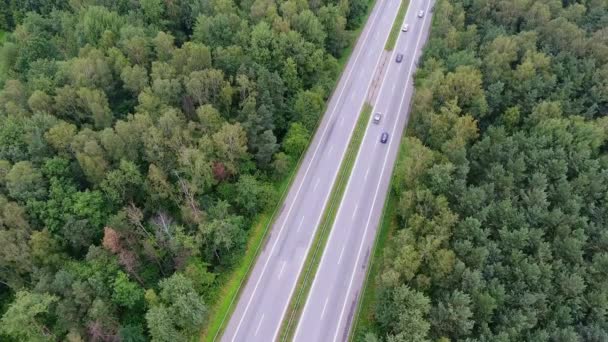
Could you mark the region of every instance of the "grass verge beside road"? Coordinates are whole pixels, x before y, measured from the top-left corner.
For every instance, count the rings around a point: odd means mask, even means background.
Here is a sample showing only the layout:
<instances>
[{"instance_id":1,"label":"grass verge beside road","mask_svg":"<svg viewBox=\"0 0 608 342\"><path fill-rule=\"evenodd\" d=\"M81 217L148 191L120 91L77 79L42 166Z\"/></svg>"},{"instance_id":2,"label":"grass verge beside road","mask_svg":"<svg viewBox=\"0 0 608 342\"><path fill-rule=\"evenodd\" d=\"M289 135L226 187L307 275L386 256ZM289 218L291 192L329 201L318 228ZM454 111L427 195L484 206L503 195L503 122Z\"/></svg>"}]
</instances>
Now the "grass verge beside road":
<instances>
[{"instance_id":1,"label":"grass verge beside road","mask_svg":"<svg viewBox=\"0 0 608 342\"><path fill-rule=\"evenodd\" d=\"M347 184L351 173L371 115L372 106L365 103L354 130L335 182L327 205L324 211L318 231L315 235L313 243L308 253L302 272L299 277L294 294L290 302L288 310L281 327L280 340L283 341L291 340L295 331L302 309L311 287L313 280L320 262L321 257L332 227Z\"/></svg>"},{"instance_id":2,"label":"grass verge beside road","mask_svg":"<svg viewBox=\"0 0 608 342\"><path fill-rule=\"evenodd\" d=\"M224 329L233 310L236 303L236 298L248 276L254 261L257 257L259 248L265 241L267 230L275 220L276 210L275 211L262 213L256 220L247 243L246 251L242 259L231 273L226 277L226 281L221 290L218 300L212 307L210 314L210 318L206 328L201 335L201 341L212 342L219 336ZM279 193L283 194L280 200L277 204L276 208L280 208L286 194L300 166L300 161L295 165L289 176L278 185ZM352 53L357 42L356 38L348 47L344 49L342 55L338 60L339 70L342 73ZM367 12L361 24L353 33L353 37L359 37L361 32L366 24L375 2L374 0L369 0L368 5ZM313 140L314 134L312 134L309 144ZM305 155L306 151L304 151L300 159ZM336 86L338 82L340 77L335 82ZM319 118L320 123L323 118Z\"/></svg>"},{"instance_id":3,"label":"grass verge beside road","mask_svg":"<svg viewBox=\"0 0 608 342\"><path fill-rule=\"evenodd\" d=\"M397 212L398 198L393 189L393 180L395 176L393 172L389 188L389 192L383 210L379 231L376 236L371 255L372 255L366 276L363 288L363 293L356 310L353 329L351 336L351 340L363 340L364 334L374 330L375 310L374 304L377 303L377 279L382 265L385 246L396 230L398 225L397 218ZM397 160L396 165L402 163L406 153L404 135L401 139L401 145ZM394 172L399 168L395 167Z\"/></svg>"},{"instance_id":4,"label":"grass verge beside road","mask_svg":"<svg viewBox=\"0 0 608 342\"><path fill-rule=\"evenodd\" d=\"M277 190L282 195L276 206L273 210L262 213L256 219L247 242L246 250L242 258L230 273L225 276L225 280L220 280L221 285L220 294L216 302L212 303L208 323L204 330L202 331L200 340L206 342L213 342L219 337L225 328L234 309L240 292L249 275L252 268L253 264L257 258L259 250L265 241L267 236L266 232L274 222L277 210L281 206L295 176L300 166L301 161L306 153L304 150L298 162L290 172L290 176L278 183ZM342 55L338 60L340 75L335 81L334 86L338 84L339 80L352 53L357 42L355 38L352 43L343 51ZM359 37L361 32L365 26L374 6L375 0L369 0L368 5L367 12L360 26L353 33L353 37ZM314 131L308 144L311 143L315 133ZM323 117L319 117L318 122L320 123ZM330 95L327 101L329 104Z\"/></svg>"},{"instance_id":5,"label":"grass verge beside road","mask_svg":"<svg viewBox=\"0 0 608 342\"><path fill-rule=\"evenodd\" d=\"M409 0L402 0L401 4L398 11L397 16L394 22L387 42L386 41L385 50L392 51L394 48L401 29L406 12L409 4Z\"/></svg>"},{"instance_id":6,"label":"grass verge beside road","mask_svg":"<svg viewBox=\"0 0 608 342\"><path fill-rule=\"evenodd\" d=\"M299 165L295 165L290 176L279 182L276 189L281 196L277 206L272 212L265 212L260 214L252 227L243 258L239 262L226 278L227 279L219 282L224 284L219 293L218 301L212 307L210 315L210 320L206 330L203 331L201 340L207 342L212 342L223 330L227 321L226 317L232 312L234 300L241 288L241 286L246 280L252 264L255 260L266 235L266 232L274 220L276 213L276 208L279 208L285 197L288 189L294 179Z\"/></svg>"}]
</instances>

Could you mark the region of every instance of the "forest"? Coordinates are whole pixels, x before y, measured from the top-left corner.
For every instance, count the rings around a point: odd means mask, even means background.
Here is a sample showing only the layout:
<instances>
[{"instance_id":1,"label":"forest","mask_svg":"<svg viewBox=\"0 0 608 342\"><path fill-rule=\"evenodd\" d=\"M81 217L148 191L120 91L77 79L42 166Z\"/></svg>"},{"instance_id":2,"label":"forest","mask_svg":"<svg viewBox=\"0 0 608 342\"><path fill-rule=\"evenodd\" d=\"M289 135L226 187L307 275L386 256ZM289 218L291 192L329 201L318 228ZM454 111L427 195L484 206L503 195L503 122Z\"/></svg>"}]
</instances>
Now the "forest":
<instances>
[{"instance_id":1,"label":"forest","mask_svg":"<svg viewBox=\"0 0 608 342\"><path fill-rule=\"evenodd\" d=\"M369 281L376 287L372 326L356 337L365 342L439 341L507 341L597 342L608 341L608 2L597 0L439 0L435 8L431 36L416 77L416 92L402 159L397 163L391 190L396 199L396 224L388 240L377 277Z\"/></svg>"},{"instance_id":2,"label":"forest","mask_svg":"<svg viewBox=\"0 0 608 342\"><path fill-rule=\"evenodd\" d=\"M242 256L253 220L278 201L277 184L286 178L305 149L343 65L342 59L367 14L368 0L240 0L0 0L0 201L0 341L68 341L187 341L197 338L208 320L210 305L218 299L224 277Z\"/></svg>"}]
</instances>

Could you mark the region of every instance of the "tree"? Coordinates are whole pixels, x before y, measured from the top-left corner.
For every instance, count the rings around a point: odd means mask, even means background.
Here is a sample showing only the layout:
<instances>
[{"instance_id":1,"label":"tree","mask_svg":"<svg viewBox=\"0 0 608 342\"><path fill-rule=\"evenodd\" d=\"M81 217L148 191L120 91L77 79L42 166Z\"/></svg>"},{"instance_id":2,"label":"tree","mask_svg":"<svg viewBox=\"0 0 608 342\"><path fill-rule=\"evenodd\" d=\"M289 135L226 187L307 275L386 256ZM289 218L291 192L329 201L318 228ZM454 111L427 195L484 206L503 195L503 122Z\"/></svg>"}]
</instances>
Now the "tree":
<instances>
[{"instance_id":1,"label":"tree","mask_svg":"<svg viewBox=\"0 0 608 342\"><path fill-rule=\"evenodd\" d=\"M87 51L87 55L82 57L76 58L70 63L70 69L63 71L67 73L73 87L78 88L85 88L99 90L107 90L111 89L113 78L110 67L100 50L92 49Z\"/></svg>"},{"instance_id":2,"label":"tree","mask_svg":"<svg viewBox=\"0 0 608 342\"><path fill-rule=\"evenodd\" d=\"M108 166L103 149L101 147L91 131L82 130L74 139L71 144L71 148L75 151L77 160L82 170L92 184L97 184L101 182L105 176L105 173Z\"/></svg>"},{"instance_id":3,"label":"tree","mask_svg":"<svg viewBox=\"0 0 608 342\"><path fill-rule=\"evenodd\" d=\"M84 37L90 44L96 44L100 39L104 33L108 31L117 34L120 28L123 24L123 19L115 12L109 10L105 7L97 6L90 6L85 11L83 19L81 23Z\"/></svg>"},{"instance_id":4,"label":"tree","mask_svg":"<svg viewBox=\"0 0 608 342\"><path fill-rule=\"evenodd\" d=\"M110 171L102 183L101 186L107 196L115 203L125 203L133 201L140 193L143 182L142 176L134 163L122 159L118 169Z\"/></svg>"},{"instance_id":5,"label":"tree","mask_svg":"<svg viewBox=\"0 0 608 342\"><path fill-rule=\"evenodd\" d=\"M159 61L165 62L169 61L172 56L175 49L174 40L175 39L171 34L161 31L159 31L156 36L153 40L153 43L156 54Z\"/></svg>"},{"instance_id":6,"label":"tree","mask_svg":"<svg viewBox=\"0 0 608 342\"><path fill-rule=\"evenodd\" d=\"M277 143L277 139L271 130L265 130L257 140L256 145L257 151L255 154L255 158L259 165L263 168L268 168L273 156L280 146Z\"/></svg>"},{"instance_id":7,"label":"tree","mask_svg":"<svg viewBox=\"0 0 608 342\"><path fill-rule=\"evenodd\" d=\"M336 5L322 6L318 13L319 19L327 33L327 38L325 42L325 46L329 53L336 57L340 57L343 49L349 44L350 37L346 29L347 19L341 14L341 10Z\"/></svg>"},{"instance_id":8,"label":"tree","mask_svg":"<svg viewBox=\"0 0 608 342\"><path fill-rule=\"evenodd\" d=\"M165 306L155 306L150 308L146 314L146 319L150 333L154 342L165 342L178 341L186 337L182 334L176 326L171 312Z\"/></svg>"},{"instance_id":9,"label":"tree","mask_svg":"<svg viewBox=\"0 0 608 342\"><path fill-rule=\"evenodd\" d=\"M25 120L12 116L0 117L0 156L5 159L13 162L26 160L27 144L24 138L26 133Z\"/></svg>"},{"instance_id":10,"label":"tree","mask_svg":"<svg viewBox=\"0 0 608 342\"><path fill-rule=\"evenodd\" d=\"M196 114L204 132L207 133L214 133L218 131L221 127L224 121L220 115L219 111L211 105L203 105L196 110Z\"/></svg>"},{"instance_id":11,"label":"tree","mask_svg":"<svg viewBox=\"0 0 608 342\"><path fill-rule=\"evenodd\" d=\"M213 183L211 164L202 151L195 149L183 149L180 153L179 159L180 169L188 181L187 186L189 189L189 193L194 196L197 194L205 192Z\"/></svg>"},{"instance_id":12,"label":"tree","mask_svg":"<svg viewBox=\"0 0 608 342\"><path fill-rule=\"evenodd\" d=\"M36 342L37 341L45 341L55 338L44 323L44 316L51 314L51 307L59 298L48 294L40 294L23 291L18 291L16 295L14 302L10 305L0 321L0 331L16 339Z\"/></svg>"},{"instance_id":13,"label":"tree","mask_svg":"<svg viewBox=\"0 0 608 342\"><path fill-rule=\"evenodd\" d=\"M272 69L272 52L276 50L276 43L275 38L269 26L266 22L262 21L255 26L254 26L251 32L251 50L250 54L254 61L267 68Z\"/></svg>"},{"instance_id":14,"label":"tree","mask_svg":"<svg viewBox=\"0 0 608 342\"><path fill-rule=\"evenodd\" d=\"M25 201L31 199L41 199L46 193L45 183L41 172L33 166L31 162L27 161L23 161L15 164L11 169L6 176L6 186L11 197L18 200Z\"/></svg>"},{"instance_id":15,"label":"tree","mask_svg":"<svg viewBox=\"0 0 608 342\"><path fill-rule=\"evenodd\" d=\"M214 67L224 71L227 75L234 76L245 59L245 53L240 46L231 45L226 47L217 47L213 52L213 59Z\"/></svg>"},{"instance_id":16,"label":"tree","mask_svg":"<svg viewBox=\"0 0 608 342\"><path fill-rule=\"evenodd\" d=\"M283 150L290 156L295 159L299 157L307 146L310 139L310 134L304 125L300 124L299 122L295 122L290 126L288 131L283 140Z\"/></svg>"},{"instance_id":17,"label":"tree","mask_svg":"<svg viewBox=\"0 0 608 342\"><path fill-rule=\"evenodd\" d=\"M242 175L236 184L237 194L235 201L237 204L252 216L258 213L268 202L269 193L265 187L251 175Z\"/></svg>"},{"instance_id":18,"label":"tree","mask_svg":"<svg viewBox=\"0 0 608 342\"><path fill-rule=\"evenodd\" d=\"M163 2L160 0L143 0L139 3L144 13L146 19L149 23L158 25L162 17L164 10Z\"/></svg>"},{"instance_id":19,"label":"tree","mask_svg":"<svg viewBox=\"0 0 608 342\"><path fill-rule=\"evenodd\" d=\"M6 160L0 160L0 187L4 188L6 181L6 176L10 170L11 170L12 166L10 162Z\"/></svg>"},{"instance_id":20,"label":"tree","mask_svg":"<svg viewBox=\"0 0 608 342\"><path fill-rule=\"evenodd\" d=\"M433 310L430 318L433 323L433 326L440 330L434 332L439 336L448 336L451 338L457 338L460 336L466 336L473 327L474 323L471 319L473 314L469 306L471 303L469 296L459 291L454 291L446 301L439 303L438 307Z\"/></svg>"},{"instance_id":21,"label":"tree","mask_svg":"<svg viewBox=\"0 0 608 342\"><path fill-rule=\"evenodd\" d=\"M93 123L96 128L104 128L110 126L112 119L112 115L106 95L103 91L84 88L80 88L77 92L77 94L81 103L81 108L86 111L86 115L91 117L89 118L84 118L85 120Z\"/></svg>"},{"instance_id":22,"label":"tree","mask_svg":"<svg viewBox=\"0 0 608 342\"><path fill-rule=\"evenodd\" d=\"M130 309L139 304L143 299L144 292L137 284L129 280L126 274L120 271L114 281L112 299L116 304Z\"/></svg>"},{"instance_id":23,"label":"tree","mask_svg":"<svg viewBox=\"0 0 608 342\"><path fill-rule=\"evenodd\" d=\"M348 14L347 18L348 28L353 29L351 28L358 27L361 23L363 19L368 7L368 2L361 0L351 0L347 2L348 4Z\"/></svg>"},{"instance_id":24,"label":"tree","mask_svg":"<svg viewBox=\"0 0 608 342\"><path fill-rule=\"evenodd\" d=\"M294 28L299 32L300 32L305 39L313 43L319 47L323 47L324 45L327 34L326 33L323 26L317 17L311 10L305 10L301 12L294 18L293 23Z\"/></svg>"},{"instance_id":25,"label":"tree","mask_svg":"<svg viewBox=\"0 0 608 342\"><path fill-rule=\"evenodd\" d=\"M224 163L231 173L236 173L237 169L237 162L244 160L247 156L247 140L245 131L240 124L232 124L224 123L219 131L212 135L212 139L215 149L215 153L219 160Z\"/></svg>"},{"instance_id":26,"label":"tree","mask_svg":"<svg viewBox=\"0 0 608 342\"><path fill-rule=\"evenodd\" d=\"M316 90L309 90L301 91L297 94L293 109L295 120L302 123L308 131L313 131L316 127L317 122L323 110L324 106L323 96L318 89Z\"/></svg>"},{"instance_id":27,"label":"tree","mask_svg":"<svg viewBox=\"0 0 608 342\"><path fill-rule=\"evenodd\" d=\"M172 64L179 73L186 74L196 71L202 71L211 67L211 50L205 45L192 42L187 42L182 47L182 48L173 52Z\"/></svg>"},{"instance_id":28,"label":"tree","mask_svg":"<svg viewBox=\"0 0 608 342\"><path fill-rule=\"evenodd\" d=\"M244 236L243 225L243 218L240 216L236 216L229 213L230 205L226 202L220 200L210 211L211 221L198 225L204 242L208 248L209 254L213 257L224 262L228 261L240 247L241 249Z\"/></svg>"},{"instance_id":29,"label":"tree","mask_svg":"<svg viewBox=\"0 0 608 342\"><path fill-rule=\"evenodd\" d=\"M28 99L28 105L32 112L37 113L51 113L53 109L52 99L49 95L42 91L36 89Z\"/></svg>"},{"instance_id":30,"label":"tree","mask_svg":"<svg viewBox=\"0 0 608 342\"><path fill-rule=\"evenodd\" d=\"M208 69L201 71L194 71L185 79L185 86L188 93L195 101L196 104L200 105L211 104L218 108L221 108L229 104L231 93L231 88L229 83L225 81L223 72L215 69Z\"/></svg>"},{"instance_id":31,"label":"tree","mask_svg":"<svg viewBox=\"0 0 608 342\"><path fill-rule=\"evenodd\" d=\"M139 324L137 325L128 325L120 327L119 333L121 340L127 342L145 342L146 340L143 327Z\"/></svg>"},{"instance_id":32,"label":"tree","mask_svg":"<svg viewBox=\"0 0 608 342\"><path fill-rule=\"evenodd\" d=\"M302 86L302 81L298 74L298 67L295 61L292 57L288 57L285 62L281 76L284 81L287 88L286 92L290 95L294 94L301 90Z\"/></svg>"},{"instance_id":33,"label":"tree","mask_svg":"<svg viewBox=\"0 0 608 342\"><path fill-rule=\"evenodd\" d=\"M0 196L0 236L0 280L5 285L15 289L21 288L25 285L28 275L33 269L32 250L28 243L31 231L24 209L14 202L8 202L5 197Z\"/></svg>"},{"instance_id":34,"label":"tree","mask_svg":"<svg viewBox=\"0 0 608 342\"><path fill-rule=\"evenodd\" d=\"M139 94L145 87L149 85L148 73L146 69L138 65L134 65L133 67L127 66L122 70L120 77L124 83L124 87L135 94Z\"/></svg>"},{"instance_id":35,"label":"tree","mask_svg":"<svg viewBox=\"0 0 608 342\"><path fill-rule=\"evenodd\" d=\"M176 273L170 277L165 279L160 282L160 292L157 303L151 303L152 306L145 316L152 336L152 341L170 341L181 340L196 332L204 322L207 310L202 299L194 290L192 282L182 274Z\"/></svg>"},{"instance_id":36,"label":"tree","mask_svg":"<svg viewBox=\"0 0 608 342\"><path fill-rule=\"evenodd\" d=\"M290 168L292 163L292 161L288 155L283 152L279 152L274 155L274 159L272 163L272 167L277 177L281 178L282 177L286 176L286 175Z\"/></svg>"},{"instance_id":37,"label":"tree","mask_svg":"<svg viewBox=\"0 0 608 342\"><path fill-rule=\"evenodd\" d=\"M426 318L431 308L429 299L421 293L403 285L397 288L384 290L381 300L378 303L376 309L379 323L383 325L386 330L390 332L389 340L396 341L425 341L431 325L427 322Z\"/></svg>"}]
</instances>

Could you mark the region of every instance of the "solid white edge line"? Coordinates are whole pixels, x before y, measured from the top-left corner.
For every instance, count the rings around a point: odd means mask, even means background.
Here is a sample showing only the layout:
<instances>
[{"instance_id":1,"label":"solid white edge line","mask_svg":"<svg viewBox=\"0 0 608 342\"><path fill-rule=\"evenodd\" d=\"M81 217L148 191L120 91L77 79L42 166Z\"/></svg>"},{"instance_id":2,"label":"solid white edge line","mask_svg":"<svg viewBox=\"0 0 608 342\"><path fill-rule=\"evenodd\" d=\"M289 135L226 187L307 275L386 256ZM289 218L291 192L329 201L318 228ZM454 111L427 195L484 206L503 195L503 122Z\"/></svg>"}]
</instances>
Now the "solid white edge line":
<instances>
[{"instance_id":1,"label":"solid white edge line","mask_svg":"<svg viewBox=\"0 0 608 342\"><path fill-rule=\"evenodd\" d=\"M305 304L301 315L300 316L300 322L302 321L301 318L305 316L306 313L309 306L309 301L307 300ZM313 292L316 286L317 282L318 271L315 275L309 294ZM332 228L328 239L325 245L329 245L331 241L335 231L336 230ZM293 342L297 341L300 329L300 325L299 323L294 335ZM320 269L324 262L327 255L324 251L319 264L318 269ZM389 63L392 61L397 49L396 50L396 46L391 52ZM386 77L384 77L378 94L381 94L385 84ZM351 184L350 179L353 179L352 174L350 178L344 193L346 194ZM362 141L364 141L370 129L366 129ZM361 147L358 151L357 156L355 160L358 160L362 149ZM336 218L339 216L343 206L340 206L337 213ZM385 46L388 39L388 35L385 41ZM407 12L404 20L404 22L407 17ZM379 95L376 99L378 102ZM370 120L374 117L371 115ZM392 21L396 20L396 16ZM388 69L387 72L385 75L388 75ZM383 48L383 52L385 51ZM409 4L408 9L409 11ZM392 30L392 24L391 27Z\"/></svg>"},{"instance_id":2,"label":"solid white edge line","mask_svg":"<svg viewBox=\"0 0 608 342\"><path fill-rule=\"evenodd\" d=\"M277 244L292 210L301 190L307 175L312 165L318 151L330 125L329 124L335 113L345 89L346 89L351 76L358 59L364 48L360 48L345 79L341 90L337 97L333 108L324 130L311 157L305 172L301 180L298 188L286 215L283 223L272 246L265 263L259 276L245 308L238 323L231 341L234 342L239 332L240 328L247 313L260 283L265 274L266 269ZM374 14L374 18L366 35L362 41L364 46L370 33L378 14L380 11L380 6L378 6L378 11ZM276 338L276 333L273 339L274 341Z\"/></svg>"},{"instance_id":3,"label":"solid white edge line","mask_svg":"<svg viewBox=\"0 0 608 342\"><path fill-rule=\"evenodd\" d=\"M365 237L367 233L375 205L377 200L381 182L378 182L374 196L374 198L360 245L355 264L352 272L351 277L342 308L334 336L333 341L337 340L346 307L356 272L365 241ZM424 16L421 33L418 38L414 51L414 57L411 62L405 88L406 90L412 78L412 69L417 59L418 50L421 39L425 33L424 29L428 15ZM381 180L386 169L386 164L389 155L390 147L394 141L397 141L401 139L391 139L384 160L380 178ZM404 91L399 107L398 114L402 111L403 104L406 98L407 91ZM393 135L399 121L400 120L396 119L391 133ZM432 1L427 1L426 13L428 13L428 9Z\"/></svg>"},{"instance_id":4,"label":"solid white edge line","mask_svg":"<svg viewBox=\"0 0 608 342\"><path fill-rule=\"evenodd\" d=\"M291 298L285 305L281 314L281 318L280 322L282 322L296 287L297 282L294 282L288 298ZM319 224L322 218L322 215L320 215L313 229L315 230L313 233L306 249L306 255L309 251L311 246ZM342 163L343 159L357 123L356 119L350 131L345 148L340 159L341 160L340 164ZM277 336L280 331L282 324L279 324L273 336L272 341L276 341ZM379 64L384 50L382 50L379 55L373 70L377 70ZM330 188L332 188L334 184L337 177L339 170L339 166L333 177ZM370 80L366 89L365 94L367 94L373 82L373 72ZM325 208L331 194L331 191L329 191L325 199L323 204L323 208ZM305 256L301 262L298 269L298 275L300 274L303 265L306 260ZM363 96L362 101L358 108L359 113L360 112L365 102L365 96ZM377 12L374 19L377 18L377 14L381 12L381 5L379 5ZM354 65L356 64L356 61L360 55L359 53L354 61L352 69L354 69ZM384 45L385 45L391 31L389 31L385 39ZM367 40L367 36L369 36L369 31L371 31L371 26L370 29L366 35L366 37L363 41L365 42ZM340 101L336 100L336 107L339 102ZM325 131L327 131L329 124L326 127ZM332 117L328 121L329 123ZM396 19L394 17L393 21ZM350 74L347 76L350 77ZM396 17L396 11L395 14ZM334 109L335 112L335 106Z\"/></svg>"},{"instance_id":5,"label":"solid white edge line","mask_svg":"<svg viewBox=\"0 0 608 342\"><path fill-rule=\"evenodd\" d=\"M383 48L375 65L373 70L376 71L381 60L385 50ZM373 73L369 83L364 94L368 93L372 83L373 83ZM312 237L309 241L306 251L307 254L310 249L310 247L314 239L314 233ZM356 120L353 127L351 130L348 140L349 142L352 137L357 121ZM392 24L389 28L389 32L386 36L383 46L387 44L386 43L390 35L390 28L392 28ZM325 199L323 206L324 209L330 196L331 191L330 191ZM299 323L294 336L293 342L295 341L297 336L299 332ZM334 175L332 183L332 187L335 182L339 169L338 169ZM363 96L361 104L359 107L359 112L365 103L365 98ZM318 227L320 220L322 219L322 215L318 218L314 228ZM289 298L293 297L293 292L295 289L295 283L291 290ZM278 328L272 340L275 341L278 333L281 327ZM284 317L285 312L289 306L285 306L281 317ZM302 266L306 259L304 257L300 266L300 271ZM347 145L342 155L342 159L346 151ZM395 17L393 17L393 23L396 18L396 13L398 12L393 12L395 13ZM371 115L368 123L368 127L372 118ZM316 279L316 274L313 282L313 286ZM333 228L330 233L330 237L333 232ZM304 309L306 311L306 303ZM384 85L383 81L382 87Z\"/></svg>"}]
</instances>

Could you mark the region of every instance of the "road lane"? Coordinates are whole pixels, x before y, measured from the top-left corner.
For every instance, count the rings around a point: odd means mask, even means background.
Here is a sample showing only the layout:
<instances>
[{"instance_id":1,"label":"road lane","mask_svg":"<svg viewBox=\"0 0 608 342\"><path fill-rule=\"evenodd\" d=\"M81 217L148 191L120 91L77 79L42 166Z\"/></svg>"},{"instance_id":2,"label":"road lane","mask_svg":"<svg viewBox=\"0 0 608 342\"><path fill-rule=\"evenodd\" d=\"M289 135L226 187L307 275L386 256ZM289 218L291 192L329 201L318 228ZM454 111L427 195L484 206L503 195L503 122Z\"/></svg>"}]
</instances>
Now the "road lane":
<instances>
[{"instance_id":1,"label":"road lane","mask_svg":"<svg viewBox=\"0 0 608 342\"><path fill-rule=\"evenodd\" d=\"M407 120L409 105L413 91L412 78L415 68L415 64L429 31L432 2L421 0L411 0L404 22L410 25L408 32L400 34L383 84L381 88L373 112L381 112L384 116L379 124L370 123L367 129L341 204L294 337L294 341L341 341L347 339L354 312L364 278L370 251L380 219L382 209L399 146L399 140ZM386 145L379 142L379 138L382 132L389 132L389 141ZM394 63L395 53L403 53L404 57L401 63ZM425 10L425 16L418 19L417 14L420 9ZM327 305L327 311L321 318L321 305Z\"/></svg>"},{"instance_id":2,"label":"road lane","mask_svg":"<svg viewBox=\"0 0 608 342\"><path fill-rule=\"evenodd\" d=\"M222 337L222 341L275 341L304 262L320 220L348 144L376 69L381 59L382 51L398 9L399 1L393 0L378 0L362 33L361 37L329 103L327 111L322 120L275 222L269 233L269 237L258 258L247 283L244 287L234 312ZM376 35L386 38L377 40Z\"/></svg>"}]
</instances>

